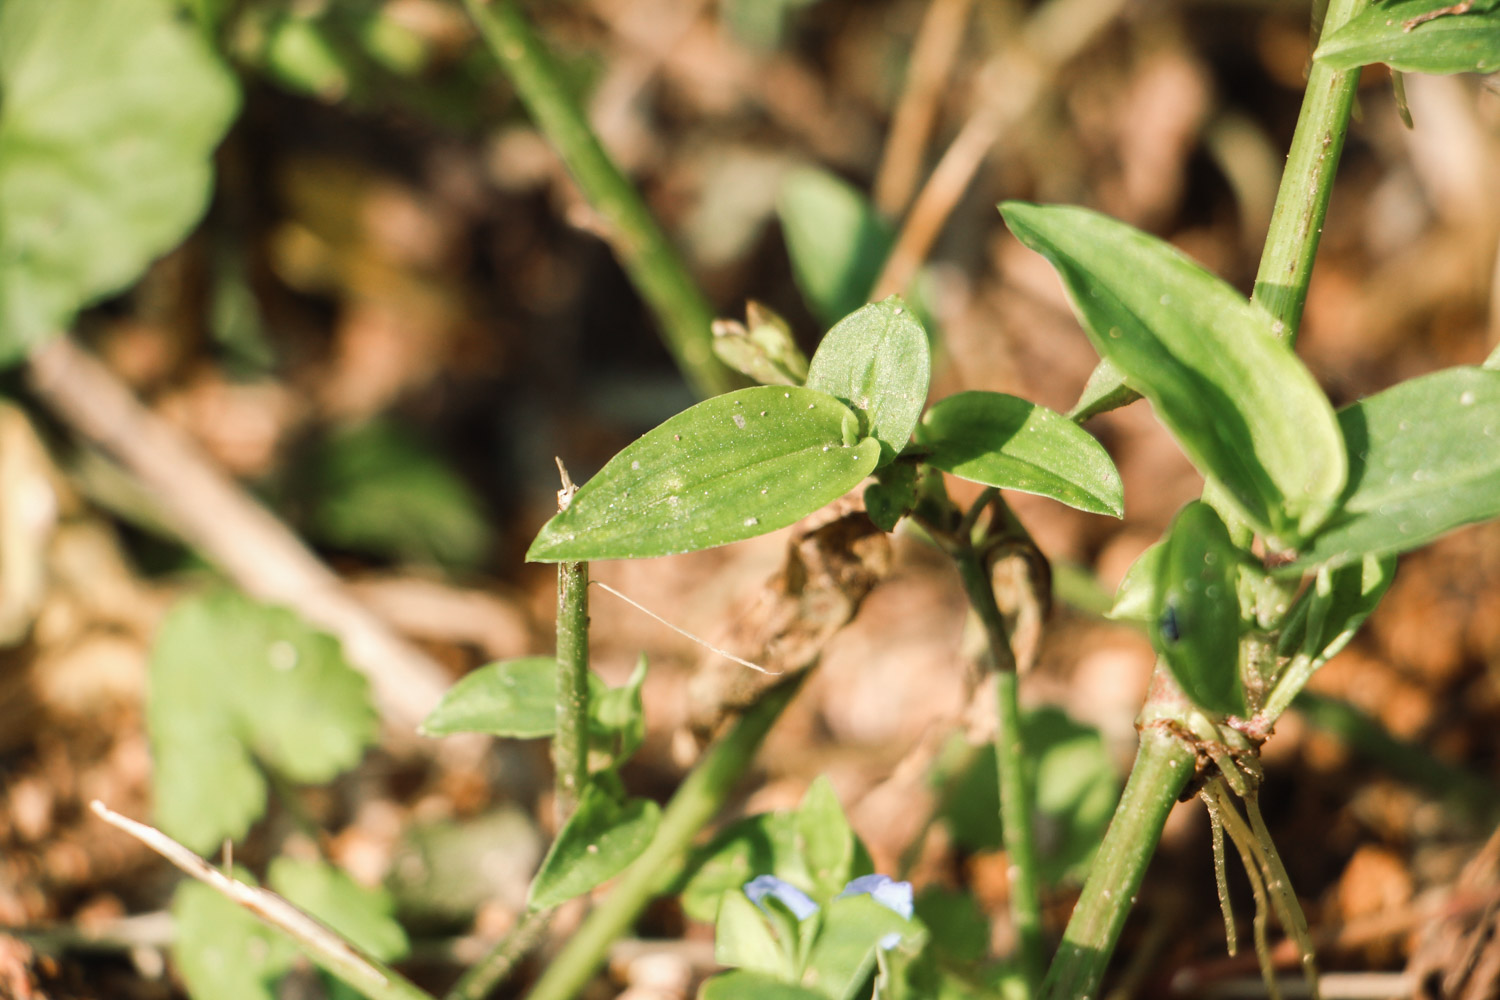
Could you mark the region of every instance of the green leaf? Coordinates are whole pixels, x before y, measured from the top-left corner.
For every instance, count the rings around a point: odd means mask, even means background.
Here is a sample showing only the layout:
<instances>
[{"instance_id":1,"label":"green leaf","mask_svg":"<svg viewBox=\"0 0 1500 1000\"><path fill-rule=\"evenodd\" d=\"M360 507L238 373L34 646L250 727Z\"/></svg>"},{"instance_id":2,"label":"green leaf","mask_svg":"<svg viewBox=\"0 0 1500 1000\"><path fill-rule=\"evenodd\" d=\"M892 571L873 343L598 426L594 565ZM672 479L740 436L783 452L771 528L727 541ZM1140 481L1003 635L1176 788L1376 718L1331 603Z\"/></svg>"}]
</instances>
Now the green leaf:
<instances>
[{"instance_id":1,"label":"green leaf","mask_svg":"<svg viewBox=\"0 0 1500 1000\"><path fill-rule=\"evenodd\" d=\"M1331 68L1342 71L1373 63L1384 63L1399 71L1438 74L1469 72L1490 73L1500 69L1500 11L1492 0L1478 0L1469 12L1455 13L1455 0L1402 0L1398 2L1370 4L1321 42L1313 57Z\"/></svg>"},{"instance_id":2,"label":"green leaf","mask_svg":"<svg viewBox=\"0 0 1500 1000\"><path fill-rule=\"evenodd\" d=\"M155 766L156 822L165 832L199 852L212 850L225 838L240 838L264 808L265 785L256 762L294 782L324 782L353 766L376 737L377 723L365 678L345 663L337 640L313 630L289 610L263 606L230 591L179 601L161 627L152 650L147 718Z\"/></svg>"},{"instance_id":3,"label":"green leaf","mask_svg":"<svg viewBox=\"0 0 1500 1000\"><path fill-rule=\"evenodd\" d=\"M867 513L873 522L883 531L889 532L894 531L899 521L913 510L918 500L918 469L916 463L908 461L900 461L889 464L879 471L877 481L866 488L863 498Z\"/></svg>"},{"instance_id":4,"label":"green leaf","mask_svg":"<svg viewBox=\"0 0 1500 1000\"><path fill-rule=\"evenodd\" d=\"M867 306L845 317L825 335L810 363L806 387L828 393L862 415L863 431L881 443L881 466L889 462L907 446L925 403L930 381L930 349L922 324L897 295Z\"/></svg>"},{"instance_id":5,"label":"green leaf","mask_svg":"<svg viewBox=\"0 0 1500 1000\"><path fill-rule=\"evenodd\" d=\"M1277 572L1304 573L1318 565L1340 566L1370 555L1392 554L1414 549L1459 526L1500 517L1500 371L1459 366L1405 382L1342 409L1339 416L1349 451L1350 489L1339 513L1302 550L1297 559Z\"/></svg>"},{"instance_id":6,"label":"green leaf","mask_svg":"<svg viewBox=\"0 0 1500 1000\"><path fill-rule=\"evenodd\" d=\"M725 892L719 904L715 924L715 961L720 964L787 978L792 975L791 959L765 915L739 888Z\"/></svg>"},{"instance_id":7,"label":"green leaf","mask_svg":"<svg viewBox=\"0 0 1500 1000\"><path fill-rule=\"evenodd\" d=\"M1114 604L1106 615L1110 620L1150 622L1159 612L1160 602L1157 591L1164 541L1159 541L1147 547L1127 570L1118 588Z\"/></svg>"},{"instance_id":8,"label":"green leaf","mask_svg":"<svg viewBox=\"0 0 1500 1000\"><path fill-rule=\"evenodd\" d=\"M1078 400L1067 415L1068 419L1080 424L1102 413L1122 407L1141 398L1140 394L1125 385L1124 376L1112 362L1105 359L1099 362L1092 372Z\"/></svg>"},{"instance_id":9,"label":"green leaf","mask_svg":"<svg viewBox=\"0 0 1500 1000\"><path fill-rule=\"evenodd\" d=\"M827 1000L823 994L789 983L766 973L738 969L712 977L703 983L698 1000ZM764 0L754 0L758 3Z\"/></svg>"},{"instance_id":10,"label":"green leaf","mask_svg":"<svg viewBox=\"0 0 1500 1000\"><path fill-rule=\"evenodd\" d=\"M469 485L414 432L392 421L378 420L338 433L322 445L304 467L314 498L309 530L320 542L341 548L414 562L434 563L470 569L484 561L491 543L491 531L481 511L481 503Z\"/></svg>"},{"instance_id":11,"label":"green leaf","mask_svg":"<svg viewBox=\"0 0 1500 1000\"><path fill-rule=\"evenodd\" d=\"M238 905L203 883L185 880L175 890L171 909L175 932L172 949L175 965L190 993L197 1000L276 1000L278 993L274 985L294 966L299 950L287 936L265 924ZM244 870L236 867L234 878L253 885L255 880Z\"/></svg>"},{"instance_id":12,"label":"green leaf","mask_svg":"<svg viewBox=\"0 0 1500 1000\"><path fill-rule=\"evenodd\" d=\"M1124 374L1125 384L1150 400L1156 413L1202 473L1219 481L1252 525L1277 547L1292 546L1312 533L1334 510L1345 482L1346 460L1333 410L1311 375L1282 340L1271 317L1166 243L1104 216L1083 209L1008 202L1001 209L1010 228L1026 245L1046 256L1058 271L1084 327L1097 350Z\"/></svg>"},{"instance_id":13,"label":"green leaf","mask_svg":"<svg viewBox=\"0 0 1500 1000\"><path fill-rule=\"evenodd\" d=\"M590 695L591 741L599 745L602 761L596 765L591 759L591 768L596 771L609 767L617 767L631 757L644 741L645 733L643 686L648 670L648 661L644 652L639 654L636 666L624 685L614 688L607 688L600 682L598 686L603 689Z\"/></svg>"},{"instance_id":14,"label":"green leaf","mask_svg":"<svg viewBox=\"0 0 1500 1000\"><path fill-rule=\"evenodd\" d=\"M577 808L557 836L531 886L527 904L533 909L546 909L585 893L617 874L640 855L654 836L660 817L660 808L654 801L636 798L619 801L597 783L592 781L584 791Z\"/></svg>"},{"instance_id":15,"label":"green leaf","mask_svg":"<svg viewBox=\"0 0 1500 1000\"><path fill-rule=\"evenodd\" d=\"M273 860L268 870L268 881L274 891L336 932L365 953L382 961L394 961L406 955L410 947L405 932L395 917L395 900L385 888L365 888L341 870L318 860L302 860L281 856Z\"/></svg>"},{"instance_id":16,"label":"green leaf","mask_svg":"<svg viewBox=\"0 0 1500 1000\"><path fill-rule=\"evenodd\" d=\"M471 926L476 909L488 904L519 908L518 888L533 876L547 845L529 812L516 806L506 804L460 822L449 820L418 821L405 831L385 882L397 900L399 912L428 930L439 928L457 931Z\"/></svg>"},{"instance_id":17,"label":"green leaf","mask_svg":"<svg viewBox=\"0 0 1500 1000\"><path fill-rule=\"evenodd\" d=\"M621 451L573 496L570 506L546 523L526 555L532 562L646 557L693 551L764 534L789 525L846 493L872 471L880 455L880 445L869 438L856 444L857 420L847 407L824 392L794 387L751 387L710 399L674 416Z\"/></svg>"},{"instance_id":18,"label":"green leaf","mask_svg":"<svg viewBox=\"0 0 1500 1000\"><path fill-rule=\"evenodd\" d=\"M832 324L865 304L894 241L894 233L859 191L826 171L803 168L790 172L781 189L777 207L796 282L816 315L825 323Z\"/></svg>"},{"instance_id":19,"label":"green leaf","mask_svg":"<svg viewBox=\"0 0 1500 1000\"><path fill-rule=\"evenodd\" d=\"M834 1000L853 1000L873 970L876 945L888 934L900 934L900 948L914 952L925 942L926 933L919 923L908 920L866 894L833 899L824 909L822 927L809 955L803 982Z\"/></svg>"},{"instance_id":20,"label":"green leaf","mask_svg":"<svg viewBox=\"0 0 1500 1000\"><path fill-rule=\"evenodd\" d=\"M1248 710L1239 665L1240 609L1236 587L1241 553L1232 543L1222 518L1207 504L1196 500L1179 512L1162 544L1157 587L1158 608L1150 629L1152 641L1181 688L1201 708L1223 715L1245 716Z\"/></svg>"},{"instance_id":21,"label":"green leaf","mask_svg":"<svg viewBox=\"0 0 1500 1000\"><path fill-rule=\"evenodd\" d=\"M927 410L917 430L917 441L930 450L924 460L938 468L974 482L1046 496L1081 510L1120 517L1123 513L1123 489L1119 475L1107 452L1090 434L1060 414L1017 397L993 392L969 391L946 397Z\"/></svg>"},{"instance_id":22,"label":"green leaf","mask_svg":"<svg viewBox=\"0 0 1500 1000\"><path fill-rule=\"evenodd\" d=\"M846 817L831 783L825 775L819 775L808 789L795 816L795 828L804 864L813 887L811 894L815 900L823 901L833 898L857 873L863 849Z\"/></svg>"},{"instance_id":23,"label":"green leaf","mask_svg":"<svg viewBox=\"0 0 1500 1000\"><path fill-rule=\"evenodd\" d=\"M685 879L679 889L685 913L697 921L715 920L723 897L741 890L746 883L759 874L772 874L805 890L812 889L812 880L801 857L794 813L759 813L732 824L703 847L696 849L685 868Z\"/></svg>"},{"instance_id":24,"label":"green leaf","mask_svg":"<svg viewBox=\"0 0 1500 1000\"><path fill-rule=\"evenodd\" d=\"M519 739L549 737L555 731L556 709L557 660L551 657L532 657L491 663L473 670L454 684L423 722L419 731L424 735L437 736L474 732Z\"/></svg>"},{"instance_id":25,"label":"green leaf","mask_svg":"<svg viewBox=\"0 0 1500 1000\"><path fill-rule=\"evenodd\" d=\"M788 323L779 315L761 303L751 300L746 304L746 323L721 319L712 324L713 348L716 356L728 366L765 385L802 385L807 378L808 360L797 344Z\"/></svg>"},{"instance_id":26,"label":"green leaf","mask_svg":"<svg viewBox=\"0 0 1500 1000\"><path fill-rule=\"evenodd\" d=\"M78 308L132 283L152 260L179 243L203 212L211 190L212 154L236 111L237 98L232 76L168 0L4 0L0 10L0 228L0 364L15 360L30 346L67 327Z\"/></svg>"}]
</instances>

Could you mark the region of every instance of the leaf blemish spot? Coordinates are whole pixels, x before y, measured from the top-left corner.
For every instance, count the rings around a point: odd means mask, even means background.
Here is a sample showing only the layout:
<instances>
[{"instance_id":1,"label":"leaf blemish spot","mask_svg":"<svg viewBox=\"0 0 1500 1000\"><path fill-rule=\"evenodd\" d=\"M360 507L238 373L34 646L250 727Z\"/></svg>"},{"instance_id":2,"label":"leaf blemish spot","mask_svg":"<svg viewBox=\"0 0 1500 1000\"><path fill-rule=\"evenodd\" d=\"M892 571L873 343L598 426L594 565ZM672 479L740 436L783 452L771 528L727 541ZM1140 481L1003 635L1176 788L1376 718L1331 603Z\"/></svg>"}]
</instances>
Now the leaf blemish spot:
<instances>
[{"instance_id":1,"label":"leaf blemish spot","mask_svg":"<svg viewBox=\"0 0 1500 1000\"><path fill-rule=\"evenodd\" d=\"M743 415L737 413L732 415L733 422L737 428L742 429L746 428L746 422Z\"/></svg>"}]
</instances>

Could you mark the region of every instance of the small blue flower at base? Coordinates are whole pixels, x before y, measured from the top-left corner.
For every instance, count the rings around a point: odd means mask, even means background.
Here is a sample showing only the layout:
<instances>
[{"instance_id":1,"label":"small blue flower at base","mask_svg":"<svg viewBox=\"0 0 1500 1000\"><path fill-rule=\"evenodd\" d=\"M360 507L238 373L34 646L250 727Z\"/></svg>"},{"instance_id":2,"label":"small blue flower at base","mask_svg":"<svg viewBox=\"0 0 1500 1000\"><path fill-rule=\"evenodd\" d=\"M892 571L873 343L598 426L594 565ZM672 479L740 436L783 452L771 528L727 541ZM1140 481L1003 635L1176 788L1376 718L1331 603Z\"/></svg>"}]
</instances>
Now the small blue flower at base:
<instances>
[{"instance_id":1,"label":"small blue flower at base","mask_svg":"<svg viewBox=\"0 0 1500 1000\"><path fill-rule=\"evenodd\" d=\"M759 875L743 886L746 895L756 906L769 915L763 902L768 895L776 899L788 908L798 921L804 920L816 913L819 909L818 905L800 889L772 875Z\"/></svg>"}]
</instances>

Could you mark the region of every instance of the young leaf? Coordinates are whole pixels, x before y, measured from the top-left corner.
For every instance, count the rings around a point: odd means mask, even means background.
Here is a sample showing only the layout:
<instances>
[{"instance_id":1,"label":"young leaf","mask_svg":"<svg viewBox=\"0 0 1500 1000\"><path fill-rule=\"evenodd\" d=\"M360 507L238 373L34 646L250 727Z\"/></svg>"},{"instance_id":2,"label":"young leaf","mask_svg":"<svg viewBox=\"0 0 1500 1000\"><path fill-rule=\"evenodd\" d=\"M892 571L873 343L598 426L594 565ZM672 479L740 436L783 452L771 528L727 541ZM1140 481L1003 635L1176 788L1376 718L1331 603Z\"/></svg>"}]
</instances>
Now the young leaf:
<instances>
[{"instance_id":1,"label":"young leaf","mask_svg":"<svg viewBox=\"0 0 1500 1000\"><path fill-rule=\"evenodd\" d=\"M1341 651L1381 600L1393 580L1396 566L1394 557L1381 558L1366 556L1361 562L1332 569L1321 567L1314 584L1305 591L1289 614L1278 640L1280 655L1289 656L1300 651L1314 661L1314 669Z\"/></svg>"},{"instance_id":2,"label":"young leaf","mask_svg":"<svg viewBox=\"0 0 1500 1000\"><path fill-rule=\"evenodd\" d=\"M272 1000L279 996L275 984L293 967L300 951L285 934L267 925L208 885L194 881L184 881L174 891L171 909L175 934L172 946L173 961L190 994L198 1000ZM235 868L234 878L253 885L255 881L245 869Z\"/></svg>"},{"instance_id":3,"label":"young leaf","mask_svg":"<svg viewBox=\"0 0 1500 1000\"><path fill-rule=\"evenodd\" d=\"M546 523L528 552L528 560L545 562L647 557L694 551L763 534L789 525L849 491L873 470L881 451L873 438L857 442L857 419L849 409L825 392L795 387L751 387L709 399L673 417L626 447L576 492L569 507Z\"/></svg>"},{"instance_id":4,"label":"young leaf","mask_svg":"<svg viewBox=\"0 0 1500 1000\"><path fill-rule=\"evenodd\" d=\"M607 688L602 681L590 686L600 689L592 692L589 700L591 751L590 769L595 771L616 767L630 758L644 741L645 731L643 688L648 669L646 653L640 653L633 673L622 686ZM591 673L591 681L598 680Z\"/></svg>"},{"instance_id":5,"label":"young leaf","mask_svg":"<svg viewBox=\"0 0 1500 1000\"><path fill-rule=\"evenodd\" d=\"M713 977L704 982L699 995L699 1000L827 1000L826 995L787 982L773 975L745 969L736 969ZM758 5L766 0L754 0Z\"/></svg>"},{"instance_id":6,"label":"young leaf","mask_svg":"<svg viewBox=\"0 0 1500 1000\"><path fill-rule=\"evenodd\" d=\"M791 963L786 950L773 932L765 915L738 887L725 892L719 904L715 924L715 962L753 972L766 973L784 980L792 975Z\"/></svg>"},{"instance_id":7,"label":"young leaf","mask_svg":"<svg viewBox=\"0 0 1500 1000\"><path fill-rule=\"evenodd\" d=\"M1394 554L1416 548L1461 525L1500 517L1500 371L1461 366L1412 379L1342 409L1339 416L1349 451L1350 489L1339 513L1302 550L1298 559L1279 571L1303 573L1318 565L1340 566L1370 555Z\"/></svg>"},{"instance_id":8,"label":"young leaf","mask_svg":"<svg viewBox=\"0 0 1500 1000\"><path fill-rule=\"evenodd\" d=\"M1146 548L1127 570L1118 588L1114 604L1106 615L1110 619L1122 621L1151 621L1159 611L1160 603L1157 591L1164 541L1159 541Z\"/></svg>"},{"instance_id":9,"label":"young leaf","mask_svg":"<svg viewBox=\"0 0 1500 1000\"><path fill-rule=\"evenodd\" d=\"M655 833L660 817L660 808L654 801L636 798L619 801L595 781L586 788L577 808L557 836L531 886L527 905L534 909L549 908L587 892L620 872L644 850Z\"/></svg>"},{"instance_id":10,"label":"young leaf","mask_svg":"<svg viewBox=\"0 0 1500 1000\"><path fill-rule=\"evenodd\" d=\"M1370 63L1384 63L1398 71L1438 74L1470 72L1489 73L1500 69L1500 9L1493 0L1478 0L1462 6L1453 0L1399 0L1393 3L1371 3L1320 43L1313 57L1336 70L1353 69Z\"/></svg>"},{"instance_id":11,"label":"young leaf","mask_svg":"<svg viewBox=\"0 0 1500 1000\"><path fill-rule=\"evenodd\" d=\"M410 946L405 932L395 917L395 901L384 888L367 888L355 882L348 874L321 861L308 861L282 856L273 859L268 872L268 882L274 891L336 932L365 953L382 961L394 961L406 955Z\"/></svg>"},{"instance_id":12,"label":"young leaf","mask_svg":"<svg viewBox=\"0 0 1500 1000\"><path fill-rule=\"evenodd\" d=\"M782 185L777 209L796 281L813 311L824 323L831 324L869 302L869 295L893 243L893 232L860 192L838 178L821 170L805 168L792 171Z\"/></svg>"},{"instance_id":13,"label":"young leaf","mask_svg":"<svg viewBox=\"0 0 1500 1000\"><path fill-rule=\"evenodd\" d=\"M1178 513L1165 539L1160 558L1157 592L1160 603L1150 631L1153 643L1182 689L1201 708L1223 715L1245 716L1248 710L1239 665L1240 610L1236 589L1238 563L1241 557L1219 515L1207 504L1194 501Z\"/></svg>"},{"instance_id":14,"label":"young leaf","mask_svg":"<svg viewBox=\"0 0 1500 1000\"><path fill-rule=\"evenodd\" d=\"M806 387L825 392L862 414L868 424L866 432L881 443L881 465L887 464L908 444L927 397L930 377L930 348L922 324L897 295L878 303L870 304L845 317L824 336L809 365Z\"/></svg>"},{"instance_id":15,"label":"young leaf","mask_svg":"<svg viewBox=\"0 0 1500 1000\"><path fill-rule=\"evenodd\" d=\"M160 828L200 853L216 848L224 838L239 838L264 808L265 784L255 760L293 782L323 782L355 764L376 735L377 722L365 678L345 663L337 640L311 629L289 610L264 606L229 591L179 601L162 625L152 651L147 719L155 766L155 813Z\"/></svg>"},{"instance_id":16,"label":"young leaf","mask_svg":"<svg viewBox=\"0 0 1500 1000\"><path fill-rule=\"evenodd\" d=\"M948 397L929 407L916 431L918 442L930 449L925 461L938 468L977 483L1047 496L1081 510L1120 517L1124 511L1121 478L1106 451L1090 434L1060 414L1017 397L993 392L969 391Z\"/></svg>"},{"instance_id":17,"label":"young leaf","mask_svg":"<svg viewBox=\"0 0 1500 1000\"><path fill-rule=\"evenodd\" d=\"M1346 460L1333 410L1311 375L1277 334L1271 317L1167 244L1122 223L1083 209L1008 202L1000 209L1011 229L1028 246L1046 256L1059 273L1095 349L1123 373L1125 384L1150 400L1157 415L1203 474L1218 480L1249 521L1279 546L1291 546L1312 533L1334 510L1345 481Z\"/></svg>"},{"instance_id":18,"label":"young leaf","mask_svg":"<svg viewBox=\"0 0 1500 1000\"><path fill-rule=\"evenodd\" d=\"M830 782L826 776L819 776L808 789L795 816L795 827L802 846L802 858L812 882L814 898L824 900L832 898L856 875L869 873L858 869L869 864L862 847L847 819Z\"/></svg>"},{"instance_id":19,"label":"young leaf","mask_svg":"<svg viewBox=\"0 0 1500 1000\"><path fill-rule=\"evenodd\" d=\"M1067 415L1068 419L1081 424L1102 413L1122 407L1141 398L1140 394L1127 386L1123 375L1109 359L1102 359L1091 373L1079 398Z\"/></svg>"},{"instance_id":20,"label":"young leaf","mask_svg":"<svg viewBox=\"0 0 1500 1000\"><path fill-rule=\"evenodd\" d=\"M133 281L152 259L177 244L203 212L211 189L212 153L234 115L237 99L232 76L168 0L5 0L0 8L0 219L0 364L14 361L31 345L68 326L76 309Z\"/></svg>"},{"instance_id":21,"label":"young leaf","mask_svg":"<svg viewBox=\"0 0 1500 1000\"><path fill-rule=\"evenodd\" d=\"M764 385L802 385L807 378L808 360L798 346L788 323L780 316L762 304L750 299L746 306L746 321L716 320L712 326L714 353L725 364Z\"/></svg>"},{"instance_id":22,"label":"young leaf","mask_svg":"<svg viewBox=\"0 0 1500 1000\"><path fill-rule=\"evenodd\" d=\"M883 531L889 532L894 531L899 521L913 510L918 500L918 471L916 463L905 461L890 463L878 473L878 481L867 487L864 493L864 503L870 519Z\"/></svg>"},{"instance_id":23,"label":"young leaf","mask_svg":"<svg viewBox=\"0 0 1500 1000\"><path fill-rule=\"evenodd\" d=\"M547 737L554 732L556 721L556 703L557 661L551 657L531 657L488 664L472 671L455 683L423 722L419 730L423 735L438 736L474 732L519 739Z\"/></svg>"}]
</instances>

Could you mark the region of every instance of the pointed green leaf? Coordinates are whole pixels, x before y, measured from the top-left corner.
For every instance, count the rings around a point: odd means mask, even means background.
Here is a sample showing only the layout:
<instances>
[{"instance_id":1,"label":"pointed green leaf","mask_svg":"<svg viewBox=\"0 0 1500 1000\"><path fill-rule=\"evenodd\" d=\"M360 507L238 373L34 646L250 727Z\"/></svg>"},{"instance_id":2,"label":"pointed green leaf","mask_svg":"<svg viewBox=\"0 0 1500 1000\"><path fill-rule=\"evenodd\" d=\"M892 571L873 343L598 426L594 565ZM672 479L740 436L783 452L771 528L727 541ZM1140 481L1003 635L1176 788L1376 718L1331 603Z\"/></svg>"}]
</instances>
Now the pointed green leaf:
<instances>
[{"instance_id":1,"label":"pointed green leaf","mask_svg":"<svg viewBox=\"0 0 1500 1000\"><path fill-rule=\"evenodd\" d=\"M714 920L724 896L741 890L744 884L759 874L773 874L785 881L807 888L812 887L812 880L802 859L794 814L782 812L756 814L732 824L706 845L696 849L685 868L683 883L678 887L684 909L692 919L703 921Z\"/></svg>"},{"instance_id":2,"label":"pointed green leaf","mask_svg":"<svg viewBox=\"0 0 1500 1000\"><path fill-rule=\"evenodd\" d=\"M591 693L589 708L591 720L591 743L598 745L598 749L591 753L590 768L595 771L617 767L631 757L644 741L645 729L643 687L648 670L648 661L645 653L640 653L633 673L622 686L611 688L599 681L597 691Z\"/></svg>"},{"instance_id":3,"label":"pointed green leaf","mask_svg":"<svg viewBox=\"0 0 1500 1000\"><path fill-rule=\"evenodd\" d=\"M765 385L802 385L807 377L808 360L797 344L789 324L779 315L763 304L750 299L746 305L746 321L717 320L712 324L713 348L717 357L730 367Z\"/></svg>"},{"instance_id":4,"label":"pointed green leaf","mask_svg":"<svg viewBox=\"0 0 1500 1000\"><path fill-rule=\"evenodd\" d=\"M1340 566L1368 555L1392 554L1414 549L1461 525L1500 517L1500 371L1461 366L1413 379L1344 408L1339 416L1349 451L1350 488L1341 510L1282 572L1303 573L1320 564Z\"/></svg>"},{"instance_id":5,"label":"pointed green leaf","mask_svg":"<svg viewBox=\"0 0 1500 1000\"><path fill-rule=\"evenodd\" d=\"M279 994L275 984L294 966L299 951L288 936L266 924L206 884L189 880L179 884L173 895L171 910L175 932L172 949L175 966L192 996L201 1000L274 1000ZM249 884L256 884L248 872L236 867L234 877Z\"/></svg>"},{"instance_id":6,"label":"pointed green leaf","mask_svg":"<svg viewBox=\"0 0 1500 1000\"><path fill-rule=\"evenodd\" d=\"M555 906L589 891L620 872L644 850L653 837L660 819L660 808L654 801L636 798L619 801L597 783L590 783L580 800L578 807L558 834L531 886L528 905L535 910Z\"/></svg>"},{"instance_id":7,"label":"pointed green leaf","mask_svg":"<svg viewBox=\"0 0 1500 1000\"><path fill-rule=\"evenodd\" d=\"M1043 495L1082 510L1119 517L1123 512L1123 489L1117 470L1104 448L1088 433L1063 415L1016 397L993 392L969 391L947 397L929 408L917 429L917 441L929 449L926 462L952 474L987 485Z\"/></svg>"},{"instance_id":8,"label":"pointed green leaf","mask_svg":"<svg viewBox=\"0 0 1500 1000\"><path fill-rule=\"evenodd\" d=\"M1278 546L1291 546L1312 533L1333 512L1345 481L1346 461L1333 410L1311 375L1277 334L1272 319L1225 284L1164 242L1104 216L1083 209L1009 202L1001 207L1007 223L1022 242L1046 256L1059 273L1085 329L1097 350L1123 373L1126 385L1143 395L1201 472L1219 481L1249 521Z\"/></svg>"},{"instance_id":9,"label":"pointed green leaf","mask_svg":"<svg viewBox=\"0 0 1500 1000\"><path fill-rule=\"evenodd\" d=\"M819 776L808 789L796 813L795 824L804 862L812 882L814 899L828 899L834 896L856 875L869 873L857 870L862 851L857 837L849 824L831 783L826 776Z\"/></svg>"},{"instance_id":10,"label":"pointed green leaf","mask_svg":"<svg viewBox=\"0 0 1500 1000\"><path fill-rule=\"evenodd\" d=\"M1226 526L1210 505L1195 501L1178 513L1165 538L1160 560L1157 590L1160 604L1150 630L1153 643L1184 692L1203 709L1222 715L1246 716L1247 706L1239 665L1240 611L1236 588L1240 551L1232 545Z\"/></svg>"},{"instance_id":11,"label":"pointed green leaf","mask_svg":"<svg viewBox=\"0 0 1500 1000\"><path fill-rule=\"evenodd\" d=\"M1373 63L1384 63L1399 71L1438 74L1470 72L1491 73L1500 70L1500 9L1493 0L1477 0L1464 11L1455 13L1456 0L1399 0L1393 3L1371 3L1322 41L1313 57L1334 69L1347 70Z\"/></svg>"},{"instance_id":12,"label":"pointed green leaf","mask_svg":"<svg viewBox=\"0 0 1500 1000\"><path fill-rule=\"evenodd\" d=\"M237 99L232 76L169 0L6 0L0 4L0 270L0 364L15 360L27 347L67 327L77 309L134 281L153 259L177 244L203 212L211 190L212 154L234 114Z\"/></svg>"},{"instance_id":13,"label":"pointed green leaf","mask_svg":"<svg viewBox=\"0 0 1500 1000\"><path fill-rule=\"evenodd\" d=\"M725 892L719 905L715 925L715 961L722 965L783 977L791 973L789 958L765 916L749 899L741 889L735 888Z\"/></svg>"},{"instance_id":14,"label":"pointed green leaf","mask_svg":"<svg viewBox=\"0 0 1500 1000\"><path fill-rule=\"evenodd\" d=\"M895 237L889 225L877 215L865 196L844 181L824 171L804 167L791 172L783 184L777 207L796 282L814 312L824 323L831 324L866 304Z\"/></svg>"},{"instance_id":15,"label":"pointed green leaf","mask_svg":"<svg viewBox=\"0 0 1500 1000\"><path fill-rule=\"evenodd\" d=\"M545 525L526 556L536 562L648 557L694 551L760 535L787 526L847 493L874 469L881 447L872 438L857 442L856 416L826 392L794 387L752 387L709 399L675 416L626 447L573 496L570 506Z\"/></svg>"},{"instance_id":16,"label":"pointed green leaf","mask_svg":"<svg viewBox=\"0 0 1500 1000\"><path fill-rule=\"evenodd\" d=\"M405 932L395 917L395 903L390 893L382 888L368 888L357 883L345 872L319 860L302 860L281 855L272 861L268 873L270 887L294 905L326 925L365 953L382 961L395 961L407 954L409 945Z\"/></svg>"},{"instance_id":17,"label":"pointed green leaf","mask_svg":"<svg viewBox=\"0 0 1500 1000\"><path fill-rule=\"evenodd\" d=\"M224 838L239 838L264 809L265 783L255 761L294 782L323 782L355 764L376 736L377 722L364 677L345 664L337 640L311 629L289 610L263 606L230 591L179 601L162 625L152 650L147 720L156 771L154 784L156 823L171 836L200 852L215 849Z\"/></svg>"},{"instance_id":18,"label":"pointed green leaf","mask_svg":"<svg viewBox=\"0 0 1500 1000\"><path fill-rule=\"evenodd\" d=\"M1157 593L1164 542L1161 540L1147 547L1127 570L1118 588L1114 604L1106 615L1111 620L1149 622L1159 613L1160 599Z\"/></svg>"},{"instance_id":19,"label":"pointed green leaf","mask_svg":"<svg viewBox=\"0 0 1500 1000\"><path fill-rule=\"evenodd\" d=\"M551 657L531 657L488 664L472 671L455 683L423 722L419 730L423 735L436 736L473 732L523 739L551 736L555 729L556 710L557 661Z\"/></svg>"},{"instance_id":20,"label":"pointed green leaf","mask_svg":"<svg viewBox=\"0 0 1500 1000\"><path fill-rule=\"evenodd\" d=\"M881 442L881 466L889 462L907 446L926 400L930 378L930 348L921 322L897 295L878 303L870 304L845 317L824 336L809 365L806 387L828 393L861 414L868 434Z\"/></svg>"},{"instance_id":21,"label":"pointed green leaf","mask_svg":"<svg viewBox=\"0 0 1500 1000\"><path fill-rule=\"evenodd\" d=\"M1081 424L1102 413L1122 407L1141 398L1140 394L1126 385L1123 373L1108 359L1102 359L1091 373L1079 398L1067 415L1068 419Z\"/></svg>"}]
</instances>

